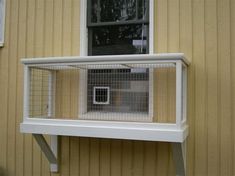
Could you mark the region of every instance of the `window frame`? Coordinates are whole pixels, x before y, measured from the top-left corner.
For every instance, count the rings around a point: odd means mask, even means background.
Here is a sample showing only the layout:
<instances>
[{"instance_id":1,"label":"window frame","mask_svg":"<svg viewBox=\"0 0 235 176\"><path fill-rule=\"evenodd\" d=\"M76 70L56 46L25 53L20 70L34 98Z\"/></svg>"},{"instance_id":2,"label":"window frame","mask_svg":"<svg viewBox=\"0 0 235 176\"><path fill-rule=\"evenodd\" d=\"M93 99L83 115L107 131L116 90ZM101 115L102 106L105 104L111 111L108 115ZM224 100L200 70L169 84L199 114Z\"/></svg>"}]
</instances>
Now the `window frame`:
<instances>
[{"instance_id":1,"label":"window frame","mask_svg":"<svg viewBox=\"0 0 235 176\"><path fill-rule=\"evenodd\" d=\"M4 18L2 20L3 25L1 26L0 27L1 28L0 31L0 39L3 39L1 40L0 41L0 47L3 47L4 45L4 40L5 26L5 19L6 13L5 15L6 11L6 0L1 0L0 1L2 1L2 7L0 4L0 13L1 11L2 15L0 15L0 17Z\"/></svg>"},{"instance_id":2,"label":"window frame","mask_svg":"<svg viewBox=\"0 0 235 176\"><path fill-rule=\"evenodd\" d=\"M81 0L80 3L80 56L88 56L89 51L88 50L88 45L89 35L87 25L87 14L88 16L87 9L87 0ZM148 54L144 54L147 55L154 54L154 0L148 0L149 4L148 12L149 12L148 16L149 18L148 23L149 21L148 44ZM148 119L145 120L150 122L153 118L153 69L149 69L149 104ZM80 82L79 87L79 94L83 94L87 95L87 84L88 75L87 71L83 71L78 75L80 75L79 82ZM79 96L79 110L78 117L83 115L83 114L87 112L87 97L85 96ZM124 54L123 57L125 57Z\"/></svg>"}]
</instances>

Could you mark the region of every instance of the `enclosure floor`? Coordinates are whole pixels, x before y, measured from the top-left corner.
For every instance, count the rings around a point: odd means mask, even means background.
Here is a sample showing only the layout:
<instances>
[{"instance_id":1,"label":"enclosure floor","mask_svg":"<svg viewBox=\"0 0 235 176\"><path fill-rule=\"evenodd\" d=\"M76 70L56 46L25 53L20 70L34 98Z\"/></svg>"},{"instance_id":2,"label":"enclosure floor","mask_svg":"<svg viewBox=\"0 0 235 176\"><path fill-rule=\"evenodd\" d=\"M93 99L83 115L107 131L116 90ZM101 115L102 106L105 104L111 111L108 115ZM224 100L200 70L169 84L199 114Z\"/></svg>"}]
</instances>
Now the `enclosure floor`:
<instances>
[{"instance_id":1,"label":"enclosure floor","mask_svg":"<svg viewBox=\"0 0 235 176\"><path fill-rule=\"evenodd\" d=\"M151 117L146 113L131 113L113 112L89 112L81 115L79 115L79 119L88 120L100 120L123 121L128 121L145 122L152 122L152 117Z\"/></svg>"}]
</instances>

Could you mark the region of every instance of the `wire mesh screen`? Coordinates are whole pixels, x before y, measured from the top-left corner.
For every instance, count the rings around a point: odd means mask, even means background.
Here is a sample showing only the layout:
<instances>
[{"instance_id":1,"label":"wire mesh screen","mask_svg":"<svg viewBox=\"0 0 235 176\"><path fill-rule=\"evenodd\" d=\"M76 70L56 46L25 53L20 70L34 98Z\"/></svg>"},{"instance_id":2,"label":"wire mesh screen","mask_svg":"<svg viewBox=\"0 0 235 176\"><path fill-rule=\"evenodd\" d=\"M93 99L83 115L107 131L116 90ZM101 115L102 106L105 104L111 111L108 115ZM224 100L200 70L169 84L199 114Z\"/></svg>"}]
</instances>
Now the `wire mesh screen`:
<instances>
[{"instance_id":1,"label":"wire mesh screen","mask_svg":"<svg viewBox=\"0 0 235 176\"><path fill-rule=\"evenodd\" d=\"M148 73L148 69L98 69L98 70L94 69L92 70L88 70L88 94L87 99L88 97L87 109L88 111L109 112L116 112L137 113L148 113L148 108L149 86L148 82L149 78Z\"/></svg>"},{"instance_id":2,"label":"wire mesh screen","mask_svg":"<svg viewBox=\"0 0 235 176\"><path fill-rule=\"evenodd\" d=\"M174 95L175 85L161 80L169 79L173 73L174 78L175 72L166 71L170 68L176 69L174 64L126 64L98 65L94 64L86 65L77 64L65 65L44 65L33 67L31 68L30 85L30 100L29 113L30 117L50 118L73 119L98 120L131 121L152 122L154 121L153 112L153 97L155 89L156 91L155 98L161 100L156 102L160 108L162 109L158 109L157 117L165 116L163 111L160 110L163 109L168 109L162 106L162 99L167 106L173 101L165 94ZM167 85L167 86L161 88L161 85L153 85L153 81L156 83ZM154 81L155 73L159 75L158 79ZM168 85L173 85L174 87L170 89ZM173 78L172 81L175 82Z\"/></svg>"},{"instance_id":3,"label":"wire mesh screen","mask_svg":"<svg viewBox=\"0 0 235 176\"><path fill-rule=\"evenodd\" d=\"M30 92L30 96L29 111L29 116L32 117L47 117L49 112L48 109L48 102L50 97L49 92L49 86L48 88L49 82L49 71L41 70L42 69L37 69L33 68L35 69L31 69Z\"/></svg>"}]
</instances>

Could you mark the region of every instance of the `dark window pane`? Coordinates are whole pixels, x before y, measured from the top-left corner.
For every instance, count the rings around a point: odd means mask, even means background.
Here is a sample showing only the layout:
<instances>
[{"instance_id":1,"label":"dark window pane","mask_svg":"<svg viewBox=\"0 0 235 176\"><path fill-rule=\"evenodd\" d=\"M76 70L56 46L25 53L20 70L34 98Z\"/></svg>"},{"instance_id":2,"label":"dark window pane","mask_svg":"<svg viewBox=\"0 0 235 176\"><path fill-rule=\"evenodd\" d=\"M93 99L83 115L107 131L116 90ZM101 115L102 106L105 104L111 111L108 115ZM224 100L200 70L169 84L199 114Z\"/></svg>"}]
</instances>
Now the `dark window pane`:
<instances>
[{"instance_id":1,"label":"dark window pane","mask_svg":"<svg viewBox=\"0 0 235 176\"><path fill-rule=\"evenodd\" d=\"M92 47L91 45L92 49L90 47L90 54L93 55L109 55L130 54L144 54L148 52L147 49L147 38L148 26L146 25L125 25L123 26L109 26L93 28L92 33Z\"/></svg>"},{"instance_id":2,"label":"dark window pane","mask_svg":"<svg viewBox=\"0 0 235 176\"><path fill-rule=\"evenodd\" d=\"M91 0L91 20L89 20L93 23L102 22L111 22L126 21L140 19L144 19L147 6L146 4L147 4L146 0Z\"/></svg>"},{"instance_id":3,"label":"dark window pane","mask_svg":"<svg viewBox=\"0 0 235 176\"><path fill-rule=\"evenodd\" d=\"M147 19L148 17L146 11L147 13L147 9L148 5L147 6L148 2L145 0L139 0L138 3L138 9L137 13L138 15L138 19Z\"/></svg>"}]
</instances>

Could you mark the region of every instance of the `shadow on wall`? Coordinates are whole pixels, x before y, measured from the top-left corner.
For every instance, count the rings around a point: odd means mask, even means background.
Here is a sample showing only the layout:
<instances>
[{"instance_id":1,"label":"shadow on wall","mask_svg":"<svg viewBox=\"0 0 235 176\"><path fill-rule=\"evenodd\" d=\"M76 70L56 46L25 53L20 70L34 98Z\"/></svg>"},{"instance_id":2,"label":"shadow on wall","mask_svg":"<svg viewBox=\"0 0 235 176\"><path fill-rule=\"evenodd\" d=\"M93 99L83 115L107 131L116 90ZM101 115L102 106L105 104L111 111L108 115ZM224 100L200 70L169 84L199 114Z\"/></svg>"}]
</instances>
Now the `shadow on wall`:
<instances>
[{"instance_id":1,"label":"shadow on wall","mask_svg":"<svg viewBox=\"0 0 235 176\"><path fill-rule=\"evenodd\" d=\"M0 176L2 176L6 175L6 173L4 169L5 168L0 167Z\"/></svg>"}]
</instances>

